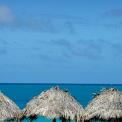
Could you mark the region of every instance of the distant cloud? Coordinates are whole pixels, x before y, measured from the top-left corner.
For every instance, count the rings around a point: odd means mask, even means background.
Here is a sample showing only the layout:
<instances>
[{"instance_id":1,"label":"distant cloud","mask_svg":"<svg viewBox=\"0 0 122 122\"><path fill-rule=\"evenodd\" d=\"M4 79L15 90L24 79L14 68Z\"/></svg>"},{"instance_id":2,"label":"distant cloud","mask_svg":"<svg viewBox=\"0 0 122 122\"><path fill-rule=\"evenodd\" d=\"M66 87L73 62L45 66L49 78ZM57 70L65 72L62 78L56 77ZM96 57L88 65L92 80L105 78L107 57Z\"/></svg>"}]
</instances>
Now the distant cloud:
<instances>
[{"instance_id":1,"label":"distant cloud","mask_svg":"<svg viewBox=\"0 0 122 122\"><path fill-rule=\"evenodd\" d=\"M69 40L64 39L61 39L57 40L51 40L47 43L54 45L53 46L57 45L60 49L60 47L64 47L62 50L64 51L62 51L63 56L69 58L73 56L85 57L83 58L85 58L94 60L103 58L105 54L105 52L111 55L111 56L115 56L116 55L121 56L122 54L122 43L118 42L113 42L102 39L85 40L85 39L76 40L75 43L73 43ZM63 50L63 49L65 48L67 50Z\"/></svg>"},{"instance_id":2,"label":"distant cloud","mask_svg":"<svg viewBox=\"0 0 122 122\"><path fill-rule=\"evenodd\" d=\"M71 48L72 45L68 40L64 39L60 39L58 40L52 40L49 42L53 45L55 45L62 46L67 48Z\"/></svg>"},{"instance_id":3,"label":"distant cloud","mask_svg":"<svg viewBox=\"0 0 122 122\"><path fill-rule=\"evenodd\" d=\"M100 19L98 23L96 23L98 24L94 23L94 26L106 27L104 28L107 29L112 30L110 29L114 30L112 29L117 30L118 30L122 29L122 8L116 8L114 9L115 8L104 11L101 15L100 13Z\"/></svg>"},{"instance_id":4,"label":"distant cloud","mask_svg":"<svg viewBox=\"0 0 122 122\"><path fill-rule=\"evenodd\" d=\"M118 8L116 9L112 9L104 13L104 16L109 17L122 17L122 8Z\"/></svg>"},{"instance_id":5,"label":"distant cloud","mask_svg":"<svg viewBox=\"0 0 122 122\"><path fill-rule=\"evenodd\" d=\"M27 17L29 16L24 17L24 19L23 19L20 17L16 17L15 14L9 6L4 5L0 5L0 26L5 27L6 27L14 29L20 29L24 28L35 31L49 32L53 33L51 32L55 32L55 29L53 24L50 19L38 19Z\"/></svg>"},{"instance_id":6,"label":"distant cloud","mask_svg":"<svg viewBox=\"0 0 122 122\"><path fill-rule=\"evenodd\" d=\"M75 26L78 25L86 25L86 22L88 25L88 20L85 19L81 17L77 16L75 16L67 14L54 14L46 13L42 13L37 15L39 16L38 17L34 15L32 16L31 17L26 23L26 24L28 27L29 28L35 30L39 30L43 32L52 32L50 33L54 32L53 33L57 32L55 33L62 32L66 32L67 34L67 32L71 34L75 34L76 33ZM41 17L40 19L38 18ZM37 18L39 19L36 19Z\"/></svg>"},{"instance_id":7,"label":"distant cloud","mask_svg":"<svg viewBox=\"0 0 122 122\"><path fill-rule=\"evenodd\" d=\"M10 8L4 5L0 5L0 24L8 24L13 23L14 19L15 19L13 14Z\"/></svg>"},{"instance_id":8,"label":"distant cloud","mask_svg":"<svg viewBox=\"0 0 122 122\"><path fill-rule=\"evenodd\" d=\"M5 52L6 51L2 49L6 49L8 52L9 46L12 50L12 46L13 47L19 50L29 50L29 52L33 52L32 53L33 57L38 58L43 61L60 62L66 62L72 58L77 58L93 60L97 60L102 59L106 57L106 55L111 57L117 57L115 56L121 57L122 55L122 43L119 41L113 41L102 39L84 39L74 40L70 40L63 38L62 39L58 38L60 39L43 40L39 41L39 43L32 42L35 43L32 47L32 44L30 47L27 45L19 45L22 43L15 42L13 41L8 43L8 41L0 39L0 48L1 54L4 54ZM30 54L29 58L30 56L31 58L31 53Z\"/></svg>"},{"instance_id":9,"label":"distant cloud","mask_svg":"<svg viewBox=\"0 0 122 122\"><path fill-rule=\"evenodd\" d=\"M70 34L75 34L76 33L74 24L72 22L68 21L67 20L64 24L65 28L67 28L67 30L68 30Z\"/></svg>"},{"instance_id":10,"label":"distant cloud","mask_svg":"<svg viewBox=\"0 0 122 122\"><path fill-rule=\"evenodd\" d=\"M64 20L68 20L72 22L79 23L86 23L86 19L85 19L82 17L73 15L65 14L54 14L44 13L40 13L41 16L50 18L55 19Z\"/></svg>"},{"instance_id":11,"label":"distant cloud","mask_svg":"<svg viewBox=\"0 0 122 122\"><path fill-rule=\"evenodd\" d=\"M79 16L77 16L66 14L60 14L42 13L38 13L38 15L34 15L30 16L28 11L25 16L24 14L23 16L25 17L18 16L14 16L16 15L9 6L4 5L0 5L0 26L6 27L10 29L27 29L33 31L39 31L45 33L65 33L63 32L67 33L74 34L76 33L76 29L75 27L80 24L85 25L86 25L87 22L88 21L83 18Z\"/></svg>"},{"instance_id":12,"label":"distant cloud","mask_svg":"<svg viewBox=\"0 0 122 122\"><path fill-rule=\"evenodd\" d=\"M120 42L116 42L112 43L114 42L110 42L103 40L102 39L102 43L106 45L107 47L112 49L115 53L117 56L122 56L122 43Z\"/></svg>"},{"instance_id":13,"label":"distant cloud","mask_svg":"<svg viewBox=\"0 0 122 122\"><path fill-rule=\"evenodd\" d=\"M7 54L7 49L5 48L1 48L0 46L0 56L3 55Z\"/></svg>"},{"instance_id":14,"label":"distant cloud","mask_svg":"<svg viewBox=\"0 0 122 122\"><path fill-rule=\"evenodd\" d=\"M35 31L46 32L52 33L56 33L57 31L55 26L51 19L44 19L42 18L40 19L28 18L27 21L23 20L22 22L22 26L23 26L28 29Z\"/></svg>"},{"instance_id":15,"label":"distant cloud","mask_svg":"<svg viewBox=\"0 0 122 122\"><path fill-rule=\"evenodd\" d=\"M43 40L42 44L50 45L54 47L55 49L55 46L60 48L60 49L62 53L62 55L64 58L68 58L69 59L71 57L77 56L91 59L97 59L101 57L102 49L102 48L98 41L96 40L75 40L74 43L69 40L65 39L56 39L58 40L54 39L56 40L44 41Z\"/></svg>"},{"instance_id":16,"label":"distant cloud","mask_svg":"<svg viewBox=\"0 0 122 122\"><path fill-rule=\"evenodd\" d=\"M0 56L3 55L7 54L7 46L10 44L5 40L0 38Z\"/></svg>"},{"instance_id":17,"label":"distant cloud","mask_svg":"<svg viewBox=\"0 0 122 122\"><path fill-rule=\"evenodd\" d=\"M50 56L46 54L40 54L39 52L38 57L45 61L49 61L52 60Z\"/></svg>"},{"instance_id":18,"label":"distant cloud","mask_svg":"<svg viewBox=\"0 0 122 122\"><path fill-rule=\"evenodd\" d=\"M65 39L61 38L63 39L53 39L46 41L40 41L40 43L45 45L54 46L61 48L62 47L66 49L68 49L72 48L72 44L69 40Z\"/></svg>"},{"instance_id":19,"label":"distant cloud","mask_svg":"<svg viewBox=\"0 0 122 122\"><path fill-rule=\"evenodd\" d=\"M0 46L6 46L10 44L9 42L4 39L0 37Z\"/></svg>"},{"instance_id":20,"label":"distant cloud","mask_svg":"<svg viewBox=\"0 0 122 122\"><path fill-rule=\"evenodd\" d=\"M62 63L65 63L66 61L67 60L60 58L62 57L57 57L52 54L48 54L44 52L42 53L39 52L35 55L31 55L30 57L34 59L35 58L41 59L39 60L49 63L53 64L51 63L60 63L58 62Z\"/></svg>"},{"instance_id":21,"label":"distant cloud","mask_svg":"<svg viewBox=\"0 0 122 122\"><path fill-rule=\"evenodd\" d=\"M99 40L84 40L82 39L77 41L77 44L74 48L73 47L71 51L73 55L79 56L90 59L99 59L102 55L101 56L102 52L102 48L98 41Z\"/></svg>"}]
</instances>

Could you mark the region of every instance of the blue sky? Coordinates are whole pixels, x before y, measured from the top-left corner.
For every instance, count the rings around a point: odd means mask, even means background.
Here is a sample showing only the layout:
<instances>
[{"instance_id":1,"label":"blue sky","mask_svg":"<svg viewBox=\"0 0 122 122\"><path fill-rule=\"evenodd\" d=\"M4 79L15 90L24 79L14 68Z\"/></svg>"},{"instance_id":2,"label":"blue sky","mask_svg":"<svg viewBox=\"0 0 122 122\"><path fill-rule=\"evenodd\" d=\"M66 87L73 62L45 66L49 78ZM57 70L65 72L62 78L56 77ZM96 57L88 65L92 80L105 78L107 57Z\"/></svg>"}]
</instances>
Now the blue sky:
<instances>
[{"instance_id":1,"label":"blue sky","mask_svg":"<svg viewBox=\"0 0 122 122\"><path fill-rule=\"evenodd\" d=\"M15 0L0 0L0 75L0 82L5 83L12 83L27 82L36 83L34 82L43 83L47 83L51 82L64 83L121 83L122 79L121 73L122 71L122 1L120 0L65 0L23 0L19 1Z\"/></svg>"}]
</instances>

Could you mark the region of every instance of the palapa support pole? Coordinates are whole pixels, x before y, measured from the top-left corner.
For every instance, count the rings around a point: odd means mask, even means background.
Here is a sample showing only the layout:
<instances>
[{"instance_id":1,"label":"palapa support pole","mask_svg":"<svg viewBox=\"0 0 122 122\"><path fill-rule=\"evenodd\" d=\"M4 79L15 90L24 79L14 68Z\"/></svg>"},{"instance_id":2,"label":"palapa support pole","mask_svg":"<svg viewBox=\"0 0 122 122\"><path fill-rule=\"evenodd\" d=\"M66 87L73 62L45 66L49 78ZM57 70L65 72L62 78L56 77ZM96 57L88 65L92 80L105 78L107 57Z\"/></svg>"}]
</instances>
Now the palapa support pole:
<instances>
[{"instance_id":1,"label":"palapa support pole","mask_svg":"<svg viewBox=\"0 0 122 122\"><path fill-rule=\"evenodd\" d=\"M14 119L17 121L15 122L20 122L20 119L18 118Z\"/></svg>"},{"instance_id":2,"label":"palapa support pole","mask_svg":"<svg viewBox=\"0 0 122 122\"><path fill-rule=\"evenodd\" d=\"M77 120L77 116L75 116L75 122L79 122Z\"/></svg>"},{"instance_id":3,"label":"palapa support pole","mask_svg":"<svg viewBox=\"0 0 122 122\"><path fill-rule=\"evenodd\" d=\"M62 118L62 122L66 122L66 120L63 116Z\"/></svg>"},{"instance_id":4,"label":"palapa support pole","mask_svg":"<svg viewBox=\"0 0 122 122\"><path fill-rule=\"evenodd\" d=\"M17 121L18 122L20 122L19 118Z\"/></svg>"},{"instance_id":5,"label":"palapa support pole","mask_svg":"<svg viewBox=\"0 0 122 122\"><path fill-rule=\"evenodd\" d=\"M70 117L67 121L66 119L66 122L71 122Z\"/></svg>"},{"instance_id":6,"label":"palapa support pole","mask_svg":"<svg viewBox=\"0 0 122 122\"><path fill-rule=\"evenodd\" d=\"M56 122L56 119L54 117L53 122Z\"/></svg>"}]
</instances>

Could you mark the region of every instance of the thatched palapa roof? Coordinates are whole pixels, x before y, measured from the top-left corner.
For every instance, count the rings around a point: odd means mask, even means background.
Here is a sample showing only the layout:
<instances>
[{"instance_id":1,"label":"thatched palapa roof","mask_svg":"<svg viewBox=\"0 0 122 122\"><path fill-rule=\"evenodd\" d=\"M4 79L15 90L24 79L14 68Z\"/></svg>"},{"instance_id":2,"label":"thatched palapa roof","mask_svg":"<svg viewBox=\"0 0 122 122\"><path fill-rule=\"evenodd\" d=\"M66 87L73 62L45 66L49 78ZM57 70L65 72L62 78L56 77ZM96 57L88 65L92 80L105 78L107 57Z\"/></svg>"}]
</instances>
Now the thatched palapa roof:
<instances>
[{"instance_id":1,"label":"thatched palapa roof","mask_svg":"<svg viewBox=\"0 0 122 122\"><path fill-rule=\"evenodd\" d=\"M17 107L17 105L15 103L2 93L0 91L0 121L2 121L14 119L17 121L21 112L20 111L19 107Z\"/></svg>"},{"instance_id":2,"label":"thatched palapa roof","mask_svg":"<svg viewBox=\"0 0 122 122\"><path fill-rule=\"evenodd\" d=\"M78 122L81 118L80 118L83 114L84 113L84 109L82 107L67 91L63 91L58 88L59 87L55 87L53 88L52 88L46 91L47 92L43 92L38 96L33 98L26 106L24 110L24 113L26 117L34 116L35 115L40 116L44 116L50 119L65 117L63 118L68 119L74 120L77 119Z\"/></svg>"},{"instance_id":3,"label":"thatched palapa roof","mask_svg":"<svg viewBox=\"0 0 122 122\"><path fill-rule=\"evenodd\" d=\"M106 120L114 120L121 119L122 117L122 92L118 91L117 89L111 88L109 89L107 89L103 91L99 94L95 96L95 97L86 108L86 111L84 115L85 120L89 120L95 118Z\"/></svg>"}]
</instances>

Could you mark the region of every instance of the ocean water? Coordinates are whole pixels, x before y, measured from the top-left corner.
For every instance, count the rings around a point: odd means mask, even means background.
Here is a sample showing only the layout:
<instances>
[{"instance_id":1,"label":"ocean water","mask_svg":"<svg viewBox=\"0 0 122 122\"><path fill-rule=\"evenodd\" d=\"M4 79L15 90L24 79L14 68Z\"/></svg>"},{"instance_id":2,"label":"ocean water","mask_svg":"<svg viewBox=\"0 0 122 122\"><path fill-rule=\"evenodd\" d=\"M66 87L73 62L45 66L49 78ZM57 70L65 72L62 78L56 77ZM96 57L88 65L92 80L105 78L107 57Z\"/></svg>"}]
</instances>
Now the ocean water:
<instances>
[{"instance_id":1,"label":"ocean water","mask_svg":"<svg viewBox=\"0 0 122 122\"><path fill-rule=\"evenodd\" d=\"M76 84L0 84L0 90L11 99L22 109L25 107L26 103L30 100L35 96L36 96L42 92L42 91L47 90L50 88L58 85L61 89L65 90L65 89L69 91L71 94L73 96L79 101L81 105L85 108L90 101L91 100L93 99L93 93L96 93L100 91L101 89L106 88L112 88L110 87L119 88L117 89L122 90L122 85L108 84ZM53 120L49 120L43 117L39 117L36 121L35 119L34 122L50 122ZM29 122L29 120L24 120L24 122ZM56 121L59 122L60 122L60 120Z\"/></svg>"}]
</instances>

